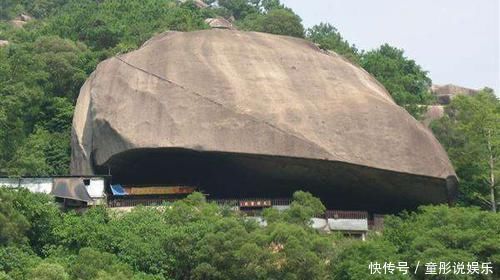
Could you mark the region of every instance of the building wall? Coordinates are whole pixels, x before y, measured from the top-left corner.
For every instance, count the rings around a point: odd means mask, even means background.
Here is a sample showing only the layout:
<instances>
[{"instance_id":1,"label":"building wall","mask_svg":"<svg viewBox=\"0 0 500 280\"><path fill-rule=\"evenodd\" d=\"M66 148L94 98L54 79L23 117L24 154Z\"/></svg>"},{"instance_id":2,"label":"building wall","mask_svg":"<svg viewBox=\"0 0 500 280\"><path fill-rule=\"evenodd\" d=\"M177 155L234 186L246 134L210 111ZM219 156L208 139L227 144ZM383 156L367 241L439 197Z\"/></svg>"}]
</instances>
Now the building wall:
<instances>
[{"instance_id":1,"label":"building wall","mask_svg":"<svg viewBox=\"0 0 500 280\"><path fill-rule=\"evenodd\" d=\"M50 194L51 192L53 183L52 178L0 178L0 186L3 186L12 188L16 188L20 187L25 188L34 193L41 193Z\"/></svg>"},{"instance_id":2,"label":"building wall","mask_svg":"<svg viewBox=\"0 0 500 280\"><path fill-rule=\"evenodd\" d=\"M366 219L328 219L328 224L331 230L346 231L368 231L368 220Z\"/></svg>"},{"instance_id":3,"label":"building wall","mask_svg":"<svg viewBox=\"0 0 500 280\"><path fill-rule=\"evenodd\" d=\"M105 180L102 178L92 178L90 179L90 183L87 187L87 191L89 194L91 198L96 199L103 198L104 196Z\"/></svg>"},{"instance_id":4,"label":"building wall","mask_svg":"<svg viewBox=\"0 0 500 280\"><path fill-rule=\"evenodd\" d=\"M0 178L0 186L11 188L23 188L27 189L31 192L36 193L52 194L54 183L54 178L48 177L43 178ZM70 179L81 179L83 184L84 179L89 179L89 185L86 185L85 188L89 195L92 200L88 205L97 205L105 203L105 184L106 182L104 178L96 177L67 177ZM55 177L60 178L65 179L62 177Z\"/></svg>"}]
</instances>

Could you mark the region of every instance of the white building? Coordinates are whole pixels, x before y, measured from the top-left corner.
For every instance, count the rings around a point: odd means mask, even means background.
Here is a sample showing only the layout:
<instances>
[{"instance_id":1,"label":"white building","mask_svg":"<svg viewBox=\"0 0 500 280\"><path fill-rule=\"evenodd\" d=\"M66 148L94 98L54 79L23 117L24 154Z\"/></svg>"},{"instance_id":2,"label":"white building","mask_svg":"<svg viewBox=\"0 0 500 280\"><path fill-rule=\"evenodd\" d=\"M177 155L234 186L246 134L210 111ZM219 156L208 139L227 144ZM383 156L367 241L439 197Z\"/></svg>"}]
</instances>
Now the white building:
<instances>
[{"instance_id":1,"label":"white building","mask_svg":"<svg viewBox=\"0 0 500 280\"><path fill-rule=\"evenodd\" d=\"M105 188L107 179L104 177L94 177L73 176L69 177L44 177L22 178L14 178L0 177L0 187L15 188L24 188L34 193L42 193L54 196L58 202L62 203L66 206L74 206L78 207L105 204L106 200Z\"/></svg>"}]
</instances>

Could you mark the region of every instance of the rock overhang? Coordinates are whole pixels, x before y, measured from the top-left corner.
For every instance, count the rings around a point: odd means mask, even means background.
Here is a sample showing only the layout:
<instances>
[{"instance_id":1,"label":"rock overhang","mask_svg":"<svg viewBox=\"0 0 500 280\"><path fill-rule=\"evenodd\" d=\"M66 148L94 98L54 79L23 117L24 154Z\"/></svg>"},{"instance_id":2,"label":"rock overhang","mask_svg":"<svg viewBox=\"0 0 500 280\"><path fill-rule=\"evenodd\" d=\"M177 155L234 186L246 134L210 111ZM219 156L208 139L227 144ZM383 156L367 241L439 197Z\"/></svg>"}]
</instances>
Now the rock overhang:
<instances>
[{"instance_id":1,"label":"rock overhang","mask_svg":"<svg viewBox=\"0 0 500 280\"><path fill-rule=\"evenodd\" d=\"M171 32L159 35L145 43L139 50L109 59L101 63L82 88L75 112L72 142L72 172L82 174L102 171L103 167L113 165L112 170L117 170L116 162L122 162L132 154L142 151L146 154L156 151L165 157L158 161L168 165L171 150L177 159L197 154L199 158L212 157L232 161L232 166L254 159L249 166L242 165L242 170L255 170L255 162L273 169L283 164L292 166L291 170L311 170L298 176L284 172L288 177L281 177L271 171L267 176L278 180L266 180L264 191L269 189L278 182L286 182L292 190L309 181L314 193L322 194L321 188L338 190L324 195L344 195L355 205L354 197L366 190L366 195L377 189L385 190L379 196L405 202L396 202L397 208L413 207L418 204L451 202L457 185L450 183L456 176L445 152L429 130L394 103L384 88L362 69L333 54L325 53L309 42L299 39L260 33L225 30L211 30L187 33ZM343 183L339 183L344 175L326 176L332 169L357 174ZM362 169L386 175L372 177ZM397 189L414 188L419 191L402 192ZM314 177L321 178L326 177L320 185ZM376 203L384 203L389 199L378 199ZM356 180L365 182L356 184Z\"/></svg>"}]
</instances>

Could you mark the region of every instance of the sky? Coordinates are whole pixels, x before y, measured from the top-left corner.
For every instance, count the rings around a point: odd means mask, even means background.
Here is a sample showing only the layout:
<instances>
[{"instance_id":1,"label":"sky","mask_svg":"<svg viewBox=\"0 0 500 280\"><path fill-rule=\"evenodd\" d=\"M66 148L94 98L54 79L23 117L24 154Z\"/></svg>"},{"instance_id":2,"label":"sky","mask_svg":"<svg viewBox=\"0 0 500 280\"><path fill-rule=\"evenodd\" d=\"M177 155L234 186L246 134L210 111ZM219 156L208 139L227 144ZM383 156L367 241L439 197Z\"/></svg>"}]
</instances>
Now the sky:
<instances>
[{"instance_id":1,"label":"sky","mask_svg":"<svg viewBox=\"0 0 500 280\"><path fill-rule=\"evenodd\" d=\"M328 22L335 26L345 39L354 44L360 49L369 50L386 43L404 49L407 57L413 59L427 71L434 84L453 84L476 89L487 86L494 89L500 97L500 0L335 0L280 0L284 4L293 9L302 19L305 27L310 27L321 22Z\"/></svg>"}]
</instances>

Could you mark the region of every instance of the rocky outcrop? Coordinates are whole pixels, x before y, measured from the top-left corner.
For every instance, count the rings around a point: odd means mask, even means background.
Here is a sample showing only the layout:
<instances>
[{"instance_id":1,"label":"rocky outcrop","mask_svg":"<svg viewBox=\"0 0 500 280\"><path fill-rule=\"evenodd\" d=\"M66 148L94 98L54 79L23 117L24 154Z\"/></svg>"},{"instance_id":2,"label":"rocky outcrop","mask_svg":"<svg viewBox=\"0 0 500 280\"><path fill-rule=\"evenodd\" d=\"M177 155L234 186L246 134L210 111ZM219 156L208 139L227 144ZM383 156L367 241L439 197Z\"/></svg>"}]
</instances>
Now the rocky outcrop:
<instances>
[{"instance_id":1,"label":"rocky outcrop","mask_svg":"<svg viewBox=\"0 0 500 280\"><path fill-rule=\"evenodd\" d=\"M30 21L34 19L30 16L26 14L21 14L14 19L9 21L10 25L16 28L21 28Z\"/></svg>"},{"instance_id":2,"label":"rocky outcrop","mask_svg":"<svg viewBox=\"0 0 500 280\"><path fill-rule=\"evenodd\" d=\"M137 51L111 58L101 63L82 88L78 99L73 122L71 170L73 174L111 173L115 181L135 183L162 183L195 184L214 196L283 196L297 189L305 189L321 197L327 203L354 209L358 208L388 211L417 206L424 203L451 202L456 194L456 176L444 150L428 129L395 104L385 89L365 71L333 53L326 53L311 43L301 39L253 32L213 29L188 33L168 32L152 38Z\"/></svg>"},{"instance_id":3,"label":"rocky outcrop","mask_svg":"<svg viewBox=\"0 0 500 280\"><path fill-rule=\"evenodd\" d=\"M211 18L205 19L205 23L209 25L211 28L228 29L235 29L232 23L224 18L220 17L216 17L218 18Z\"/></svg>"},{"instance_id":4,"label":"rocky outcrop","mask_svg":"<svg viewBox=\"0 0 500 280\"><path fill-rule=\"evenodd\" d=\"M428 107L427 105L427 110L423 117L423 123L428 127L432 121L439 119L443 117L445 112L444 110L444 106L442 105L429 105Z\"/></svg>"},{"instance_id":5,"label":"rocky outcrop","mask_svg":"<svg viewBox=\"0 0 500 280\"><path fill-rule=\"evenodd\" d=\"M449 84L445 85L432 85L431 90L431 91L437 98L438 103L444 105L445 105L449 104L454 97L460 95L466 95L471 96L477 94L480 90L476 90L458 86L456 85Z\"/></svg>"}]
</instances>

